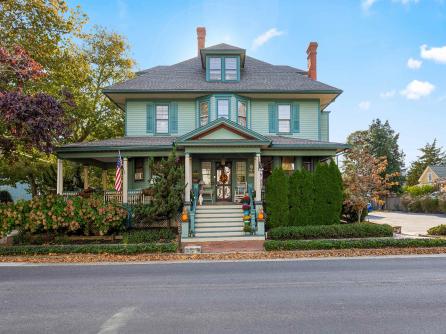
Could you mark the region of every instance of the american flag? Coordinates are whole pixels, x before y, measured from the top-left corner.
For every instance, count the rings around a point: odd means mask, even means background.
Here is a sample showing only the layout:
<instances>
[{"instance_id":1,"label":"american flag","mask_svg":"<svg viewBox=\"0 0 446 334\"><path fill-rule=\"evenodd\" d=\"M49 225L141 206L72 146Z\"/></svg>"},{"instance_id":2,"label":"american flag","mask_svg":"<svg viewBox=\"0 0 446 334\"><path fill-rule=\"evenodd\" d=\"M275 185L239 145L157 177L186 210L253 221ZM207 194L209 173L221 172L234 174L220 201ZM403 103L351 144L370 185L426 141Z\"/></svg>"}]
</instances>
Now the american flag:
<instances>
[{"instance_id":1,"label":"american flag","mask_svg":"<svg viewBox=\"0 0 446 334\"><path fill-rule=\"evenodd\" d=\"M117 162L116 166L115 183L115 190L118 192L120 192L122 188L122 159L120 153L119 153Z\"/></svg>"}]
</instances>

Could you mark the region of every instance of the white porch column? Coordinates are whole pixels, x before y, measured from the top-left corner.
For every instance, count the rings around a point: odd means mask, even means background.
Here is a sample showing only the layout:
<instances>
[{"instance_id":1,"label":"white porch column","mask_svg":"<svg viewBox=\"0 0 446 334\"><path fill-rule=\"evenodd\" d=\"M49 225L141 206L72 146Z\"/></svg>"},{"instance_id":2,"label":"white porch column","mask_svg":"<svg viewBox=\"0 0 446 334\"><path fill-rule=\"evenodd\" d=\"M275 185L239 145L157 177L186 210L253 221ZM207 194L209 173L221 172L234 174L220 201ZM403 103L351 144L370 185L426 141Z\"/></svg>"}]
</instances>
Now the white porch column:
<instances>
[{"instance_id":1,"label":"white porch column","mask_svg":"<svg viewBox=\"0 0 446 334\"><path fill-rule=\"evenodd\" d=\"M85 164L83 167L83 186L84 190L88 189L89 187L88 169L88 168L87 164L86 166Z\"/></svg>"},{"instance_id":2,"label":"white porch column","mask_svg":"<svg viewBox=\"0 0 446 334\"><path fill-rule=\"evenodd\" d=\"M260 176L261 174L259 169L260 163L260 155L261 154L257 153L254 158L254 189L256 193L255 200L257 202L261 202L261 181Z\"/></svg>"},{"instance_id":3,"label":"white porch column","mask_svg":"<svg viewBox=\"0 0 446 334\"><path fill-rule=\"evenodd\" d=\"M122 200L123 204L127 204L128 202L128 159L129 158L125 157L123 159L123 171L122 175L123 179L122 196Z\"/></svg>"},{"instance_id":4,"label":"white porch column","mask_svg":"<svg viewBox=\"0 0 446 334\"><path fill-rule=\"evenodd\" d=\"M185 194L184 199L186 204L190 203L190 194L192 186L192 158L191 158L189 153L186 153L185 156Z\"/></svg>"},{"instance_id":5,"label":"white porch column","mask_svg":"<svg viewBox=\"0 0 446 334\"><path fill-rule=\"evenodd\" d=\"M63 192L63 163L61 159L57 159L57 184L56 188L57 194L61 195Z\"/></svg>"}]
</instances>

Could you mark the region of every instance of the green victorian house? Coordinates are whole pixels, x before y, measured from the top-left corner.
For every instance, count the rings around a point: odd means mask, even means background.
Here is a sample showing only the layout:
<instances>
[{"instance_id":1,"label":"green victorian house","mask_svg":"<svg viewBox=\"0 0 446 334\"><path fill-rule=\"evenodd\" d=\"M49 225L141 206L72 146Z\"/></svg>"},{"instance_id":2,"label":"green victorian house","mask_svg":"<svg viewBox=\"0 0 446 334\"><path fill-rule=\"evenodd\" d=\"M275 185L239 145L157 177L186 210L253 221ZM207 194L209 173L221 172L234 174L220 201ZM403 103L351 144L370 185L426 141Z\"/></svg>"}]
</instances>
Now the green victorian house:
<instances>
[{"instance_id":1,"label":"green victorian house","mask_svg":"<svg viewBox=\"0 0 446 334\"><path fill-rule=\"evenodd\" d=\"M225 44L205 47L205 28L198 27L198 56L170 66L157 66L137 73L135 78L106 88L102 92L125 112L125 136L121 138L71 144L58 148L58 193L64 193L63 184L62 159L84 164L86 173L89 165L102 166L105 178L107 168L114 171L119 150L123 158L123 192L105 191L105 197L131 204L149 200L142 191L150 185L151 176L147 158L166 157L175 146L185 168L185 182L184 205L189 211L189 221L183 222L182 239L243 238L243 212L239 202L246 195L250 196L253 235L262 238L264 234L264 224L256 218L261 209L265 181L274 167L280 166L287 171L304 168L312 171L317 162L327 160L344 150L348 145L329 141L329 112L326 108L341 94L341 90L316 80L316 65L317 43L311 41L307 50L308 70L303 70L284 65L274 65L248 56L245 49ZM83 181L88 188L87 172Z\"/></svg>"}]
</instances>

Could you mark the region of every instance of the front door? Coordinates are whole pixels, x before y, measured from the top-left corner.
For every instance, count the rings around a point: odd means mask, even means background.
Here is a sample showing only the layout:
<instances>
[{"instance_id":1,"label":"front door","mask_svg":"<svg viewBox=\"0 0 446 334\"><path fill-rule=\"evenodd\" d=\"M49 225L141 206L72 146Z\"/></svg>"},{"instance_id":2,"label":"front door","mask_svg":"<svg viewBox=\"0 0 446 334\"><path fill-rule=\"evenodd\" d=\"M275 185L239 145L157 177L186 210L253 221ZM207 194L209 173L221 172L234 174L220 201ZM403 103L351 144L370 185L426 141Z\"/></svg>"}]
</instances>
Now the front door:
<instances>
[{"instance_id":1,"label":"front door","mask_svg":"<svg viewBox=\"0 0 446 334\"><path fill-rule=\"evenodd\" d=\"M232 185L231 187L232 172L231 163L226 161L223 165L221 162L216 162L216 192L218 201L231 201Z\"/></svg>"}]
</instances>

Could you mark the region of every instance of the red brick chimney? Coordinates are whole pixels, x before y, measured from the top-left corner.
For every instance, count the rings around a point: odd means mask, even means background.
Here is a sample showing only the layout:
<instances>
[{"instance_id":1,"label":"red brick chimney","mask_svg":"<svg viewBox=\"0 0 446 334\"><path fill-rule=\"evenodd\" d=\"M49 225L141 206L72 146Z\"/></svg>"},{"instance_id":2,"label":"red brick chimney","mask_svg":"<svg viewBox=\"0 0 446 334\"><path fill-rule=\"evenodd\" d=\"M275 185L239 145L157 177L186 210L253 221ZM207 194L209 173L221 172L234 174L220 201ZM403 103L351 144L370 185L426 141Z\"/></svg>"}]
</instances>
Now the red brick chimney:
<instances>
[{"instance_id":1,"label":"red brick chimney","mask_svg":"<svg viewBox=\"0 0 446 334\"><path fill-rule=\"evenodd\" d=\"M316 42L310 42L308 47L307 50L307 59L308 73L308 77L313 80L317 80L317 69L316 65L317 59L317 51L318 43Z\"/></svg>"},{"instance_id":2,"label":"red brick chimney","mask_svg":"<svg viewBox=\"0 0 446 334\"><path fill-rule=\"evenodd\" d=\"M198 55L200 55L200 50L204 48L205 48L205 44L206 28L204 27L197 27L196 32L197 30L197 39L198 51Z\"/></svg>"}]
</instances>

